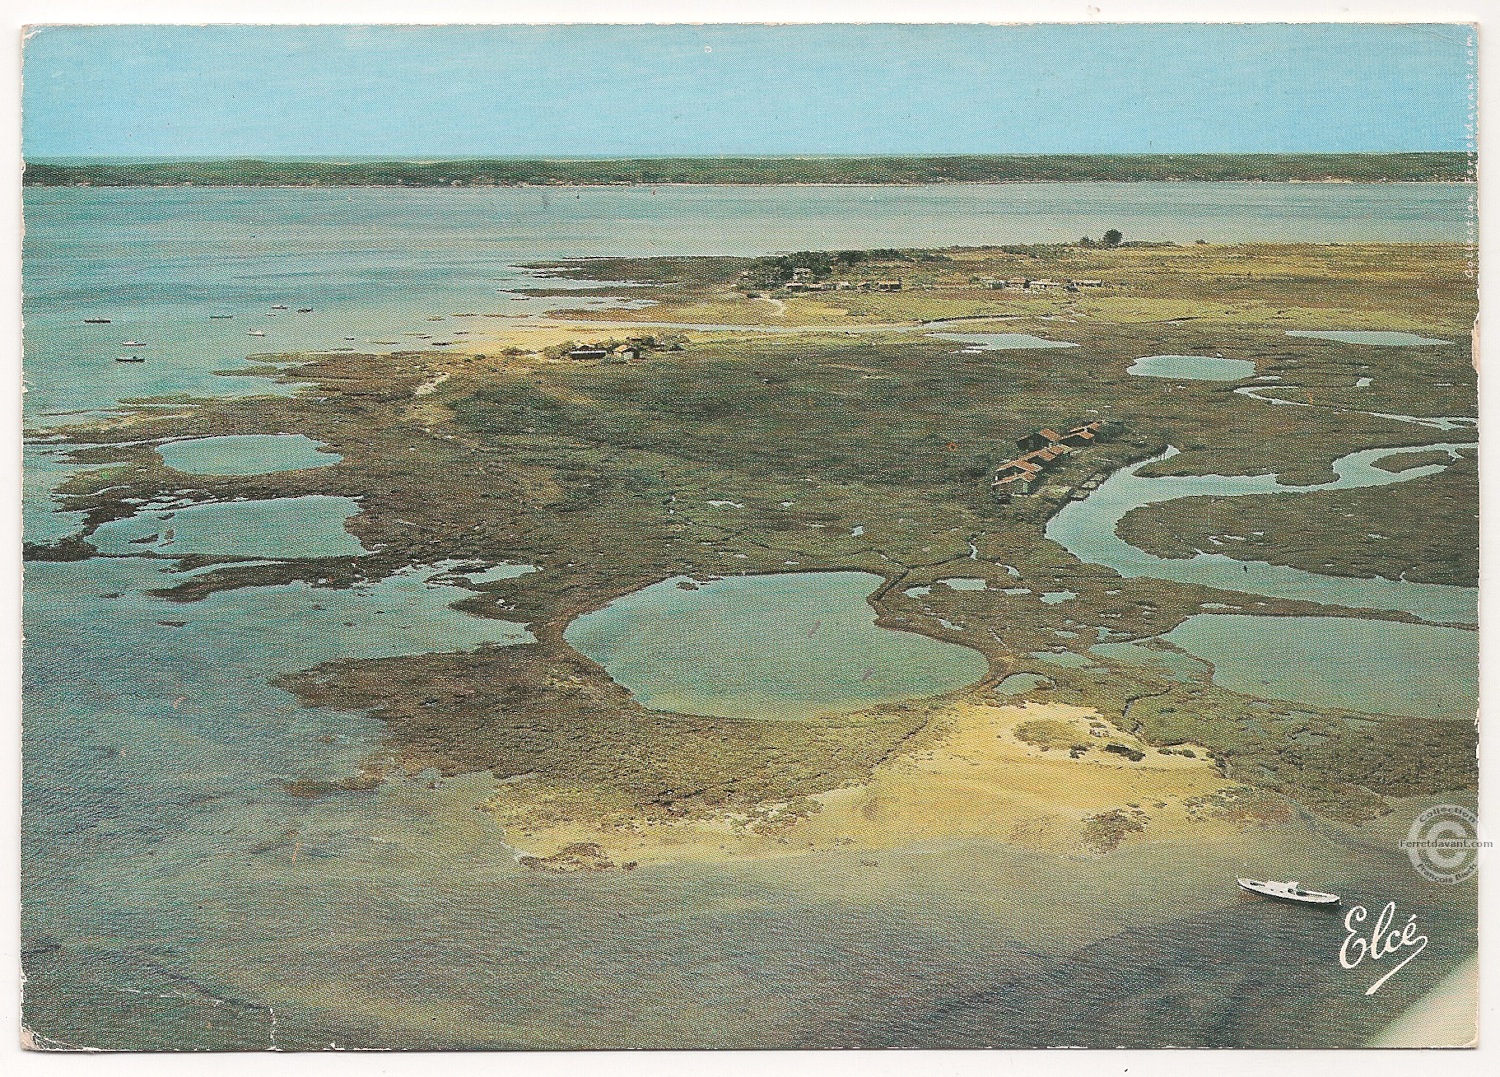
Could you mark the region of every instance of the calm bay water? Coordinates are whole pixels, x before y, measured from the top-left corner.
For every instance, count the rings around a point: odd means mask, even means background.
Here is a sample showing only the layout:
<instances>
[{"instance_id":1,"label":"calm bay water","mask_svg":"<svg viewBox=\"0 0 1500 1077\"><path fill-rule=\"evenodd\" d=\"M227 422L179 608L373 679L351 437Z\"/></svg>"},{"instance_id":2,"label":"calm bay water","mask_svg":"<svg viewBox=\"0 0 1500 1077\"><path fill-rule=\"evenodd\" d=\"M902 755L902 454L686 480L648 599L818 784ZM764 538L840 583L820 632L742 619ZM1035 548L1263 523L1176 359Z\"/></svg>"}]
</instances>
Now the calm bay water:
<instances>
[{"instance_id":1,"label":"calm bay water","mask_svg":"<svg viewBox=\"0 0 1500 1077\"><path fill-rule=\"evenodd\" d=\"M1001 1043L1010 1029L1066 1030L1080 999L1031 991L987 1011L981 1003L1092 942L1092 969L1148 949L1173 983L1217 984L1192 953L1264 937L1264 924L1232 918L1223 850L1178 851L1163 885L1158 853L1123 848L1107 862L1064 863L1013 847L968 843L890 852L871 868L850 852L820 849L785 862L552 880L521 871L481 803L490 778L395 780L373 792L309 800L287 794L286 779L342 777L379 748L380 725L366 717L301 707L269 679L322 661L527 642L525 626L467 617L447 605L464 594L430 565L354 591L261 586L182 605L147 594L181 580L169 561L127 556L29 565L26 583L24 933L28 1025L48 1043L116 1047L876 1045L909 1041L915 1013L935 1043L968 1036L980 1011ZM921 188L629 188L450 191L27 189L25 242L27 423L36 428L154 394L236 395L293 391L261 378L216 376L258 352L371 345L434 329L428 318L458 312L541 312L559 301L505 295L536 278L515 265L589 255L765 252L779 249L1003 243L1066 239L1116 226L1134 239L1465 241L1472 189L1461 185L1058 184ZM117 552L185 553L199 538L238 556L295 556L294 531L324 552L358 553L341 521L358 506L329 497L293 516L274 502L190 509L114 525ZM76 531L77 517L55 514L50 490L77 467L44 446L28 447L27 537L46 540ZM1186 1023L1212 1043L1279 1043L1274 1026L1244 1032L1179 1009L1124 1032L1120 1042L1170 1042ZM1306 833L1296 828L1237 847L1242 871L1263 870L1292 848L1335 886L1349 877L1346 856L1305 853ZM1329 1012L1350 1015L1335 1037L1351 1044L1378 1030L1383 1015L1359 1009L1361 984L1333 982L1316 994ZM1287 968L1321 971L1331 960L1322 935L1281 932L1276 958ZM1083 981L1095 1001L1117 997L1126 965ZM1401 988L1413 992L1447 971L1436 959ZM141 344L142 364L115 364L127 340ZM217 466L257 466L220 444ZM1445 914L1460 937L1466 906Z\"/></svg>"},{"instance_id":2,"label":"calm bay water","mask_svg":"<svg viewBox=\"0 0 1500 1077\"><path fill-rule=\"evenodd\" d=\"M225 380L212 372L242 364L247 353L347 346L431 329L427 316L470 311L540 312L556 300L515 301L498 293L534 281L515 264L585 256L761 253L778 250L997 244L1068 240L1116 226L1130 238L1222 241L1467 242L1473 187L1461 184L1162 184L1060 183L889 188L835 187L622 187L465 190L157 189L26 188L25 252L29 417L56 410L106 408L124 397L180 392L220 395L266 392L265 382ZM125 341L145 342L144 364L115 364ZM110 325L83 325L88 317L111 318Z\"/></svg>"}]
</instances>

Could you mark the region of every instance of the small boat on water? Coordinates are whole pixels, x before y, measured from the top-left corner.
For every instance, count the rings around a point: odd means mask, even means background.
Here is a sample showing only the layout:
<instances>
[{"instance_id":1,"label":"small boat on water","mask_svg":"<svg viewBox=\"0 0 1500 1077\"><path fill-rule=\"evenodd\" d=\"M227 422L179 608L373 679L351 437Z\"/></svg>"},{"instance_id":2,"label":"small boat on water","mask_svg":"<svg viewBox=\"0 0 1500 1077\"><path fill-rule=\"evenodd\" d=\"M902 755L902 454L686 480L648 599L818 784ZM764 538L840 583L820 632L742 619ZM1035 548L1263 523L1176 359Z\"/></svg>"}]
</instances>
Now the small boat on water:
<instances>
[{"instance_id":1,"label":"small boat on water","mask_svg":"<svg viewBox=\"0 0 1500 1077\"><path fill-rule=\"evenodd\" d=\"M122 343L120 346L124 348L141 348L149 346L141 342L128 341Z\"/></svg>"},{"instance_id":2,"label":"small boat on water","mask_svg":"<svg viewBox=\"0 0 1500 1077\"><path fill-rule=\"evenodd\" d=\"M117 356L115 360L116 362L125 363L139 363L144 362L144 358L139 356L132 355L130 356Z\"/></svg>"},{"instance_id":3,"label":"small boat on water","mask_svg":"<svg viewBox=\"0 0 1500 1077\"><path fill-rule=\"evenodd\" d=\"M1243 890L1263 896L1295 903L1319 906L1331 906L1340 904L1340 898L1334 894L1304 889L1299 881L1280 882L1274 881L1262 881L1240 878L1237 883Z\"/></svg>"},{"instance_id":4,"label":"small boat on water","mask_svg":"<svg viewBox=\"0 0 1500 1077\"><path fill-rule=\"evenodd\" d=\"M235 316L231 314L212 314L208 316L211 319L231 319Z\"/></svg>"},{"instance_id":5,"label":"small boat on water","mask_svg":"<svg viewBox=\"0 0 1500 1077\"><path fill-rule=\"evenodd\" d=\"M289 309L287 305L283 304L277 304L270 307L271 310L285 310Z\"/></svg>"},{"instance_id":6,"label":"small boat on water","mask_svg":"<svg viewBox=\"0 0 1500 1077\"><path fill-rule=\"evenodd\" d=\"M257 330L249 331L248 335L254 336L261 337L265 336L265 331Z\"/></svg>"},{"instance_id":7,"label":"small boat on water","mask_svg":"<svg viewBox=\"0 0 1500 1077\"><path fill-rule=\"evenodd\" d=\"M111 324L111 319L105 318L87 318L83 320L85 324Z\"/></svg>"},{"instance_id":8,"label":"small boat on water","mask_svg":"<svg viewBox=\"0 0 1500 1077\"><path fill-rule=\"evenodd\" d=\"M313 312L313 308L298 308L297 311L299 313L308 313Z\"/></svg>"}]
</instances>

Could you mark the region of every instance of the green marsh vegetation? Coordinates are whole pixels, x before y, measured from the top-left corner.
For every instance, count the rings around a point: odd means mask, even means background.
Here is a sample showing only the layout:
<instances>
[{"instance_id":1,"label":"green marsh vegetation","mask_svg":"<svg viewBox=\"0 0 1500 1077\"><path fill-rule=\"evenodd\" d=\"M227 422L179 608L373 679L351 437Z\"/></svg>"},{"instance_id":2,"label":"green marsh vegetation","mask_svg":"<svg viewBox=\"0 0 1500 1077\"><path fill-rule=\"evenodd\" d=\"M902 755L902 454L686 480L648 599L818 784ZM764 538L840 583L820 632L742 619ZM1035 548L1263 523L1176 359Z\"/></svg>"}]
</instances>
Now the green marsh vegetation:
<instances>
[{"instance_id":1,"label":"green marsh vegetation","mask_svg":"<svg viewBox=\"0 0 1500 1077\"><path fill-rule=\"evenodd\" d=\"M333 664L282 681L309 703L370 711L387 723L386 748L366 768L373 781L389 768L529 776L508 794L507 818L520 828L573 819L623 827L784 802L863 780L881 760L928 742L941 727L946 700L914 701L801 724L704 718L647 712L561 637L574 616L671 576L856 569L882 577L871 601L881 625L964 644L986 655L991 675L965 697L992 701L991 686L1016 670L1046 674L1034 697L1081 704L1154 745L1203 745L1227 776L1345 818L1380 814L1384 799L1471 786L1475 738L1472 723L1352 714L1256 700L1153 666L1132 666L1091 655L1083 668L1037 662L1030 654L1157 636L1204 609L1282 615L1355 615L1354 611L1135 578L1079 562L1042 534L1047 518L1084 481L1177 446L1153 474L1281 474L1286 482L1326 481L1331 461L1359 448L1432 444L1433 430L1348 409L1473 416L1476 403L1468 336L1475 305L1465 250L1441 246L1056 246L865 253L860 273L902 275L902 293L833 292L787 299L783 333L687 331L685 348L621 365L549 360L518 337L462 353L274 357L283 377L309 384L294 396L204 401L66 435L100 471L77 476L62 491L90 529L167 493L196 500L329 494L361 499L349 527L371 555L244 566L190 558L205 571L167 593L185 602L227 588L302 580L342 587L416 563L526 561L538 572L474 587L461 609L530 623L536 644ZM1472 584L1477 478L1470 463L1395 487L1290 497L1246 497L1209 509L1181 501L1138 511L1121 528L1131 542L1170 556L1187 554L1210 534L1261 532L1244 554L1348 576L1406 570L1412 579ZM752 259L580 261L568 275L652 282L656 307L591 320L672 320L698 309L753 312L742 278ZM334 466L262 476L186 476L166 468L148 442L169 437L302 432L343 457ZM998 505L985 478L1030 430L1106 418L1119 433L1060 462L1039 494ZM1267 393L1316 405L1295 408L1247 398L1230 384L1133 377L1125 369L1149 354L1221 355L1253 361ZM964 353L961 345L924 335L931 317L965 317L976 332L1028 332L1080 345L1068 350ZM1426 348L1377 348L1285 337L1286 328L1410 328L1451 342ZM980 282L1017 275L1105 279L1099 292L1011 295ZM987 589L903 593L952 575L987 579ZM827 331L863 321L907 328L863 335ZM450 377L421 398L412 394L440 371ZM1060 590L1077 597L1051 606L1039 596Z\"/></svg>"}]
</instances>

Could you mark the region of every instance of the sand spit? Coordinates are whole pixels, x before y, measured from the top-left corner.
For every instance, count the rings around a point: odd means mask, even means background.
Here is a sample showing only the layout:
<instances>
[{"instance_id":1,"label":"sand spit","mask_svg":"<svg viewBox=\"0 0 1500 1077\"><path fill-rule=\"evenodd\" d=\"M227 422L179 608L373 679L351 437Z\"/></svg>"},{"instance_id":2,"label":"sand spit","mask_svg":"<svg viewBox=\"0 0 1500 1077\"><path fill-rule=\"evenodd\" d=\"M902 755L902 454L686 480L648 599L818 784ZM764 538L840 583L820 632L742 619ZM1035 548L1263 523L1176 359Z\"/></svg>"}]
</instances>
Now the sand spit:
<instances>
[{"instance_id":1,"label":"sand spit","mask_svg":"<svg viewBox=\"0 0 1500 1077\"><path fill-rule=\"evenodd\" d=\"M508 833L507 840L527 856L548 856L571 845L590 843L613 862L724 861L784 856L839 847L876 851L947 839L989 839L1061 856L1104 856L1123 842L1221 840L1245 828L1286 816L1281 801L1223 778L1204 750L1182 745L1165 754L1106 724L1092 711L1062 704L995 705L961 702L933 722L938 731L926 748L896 755L877 767L869 781L807 798L813 805L762 804L752 813L674 824L651 824L612 829L566 824ZM503 786L490 803L502 820L528 800L526 782Z\"/></svg>"}]
</instances>

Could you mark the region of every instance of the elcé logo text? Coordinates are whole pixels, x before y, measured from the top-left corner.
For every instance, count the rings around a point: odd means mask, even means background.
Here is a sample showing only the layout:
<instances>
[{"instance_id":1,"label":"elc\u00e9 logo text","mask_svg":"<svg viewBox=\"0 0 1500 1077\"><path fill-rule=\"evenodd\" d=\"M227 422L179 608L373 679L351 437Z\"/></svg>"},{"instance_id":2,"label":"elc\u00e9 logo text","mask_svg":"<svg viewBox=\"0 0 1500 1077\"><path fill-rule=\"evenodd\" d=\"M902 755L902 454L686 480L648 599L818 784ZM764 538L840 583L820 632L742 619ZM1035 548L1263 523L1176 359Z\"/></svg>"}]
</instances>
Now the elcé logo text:
<instances>
[{"instance_id":1,"label":"elc\u00e9 logo text","mask_svg":"<svg viewBox=\"0 0 1500 1077\"><path fill-rule=\"evenodd\" d=\"M1345 969L1354 970L1365 961L1380 962L1389 957L1404 952L1402 959L1368 988L1364 994L1373 995L1397 972L1425 949L1429 937L1418 933L1416 914L1410 914L1402 928L1393 928L1396 918L1396 904L1388 901L1368 931L1363 926L1370 916L1364 905L1351 906L1344 918L1344 926L1347 933L1339 952L1340 965Z\"/></svg>"}]
</instances>

